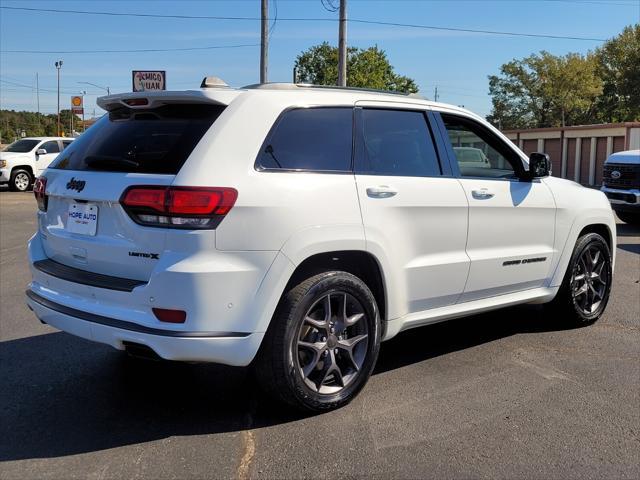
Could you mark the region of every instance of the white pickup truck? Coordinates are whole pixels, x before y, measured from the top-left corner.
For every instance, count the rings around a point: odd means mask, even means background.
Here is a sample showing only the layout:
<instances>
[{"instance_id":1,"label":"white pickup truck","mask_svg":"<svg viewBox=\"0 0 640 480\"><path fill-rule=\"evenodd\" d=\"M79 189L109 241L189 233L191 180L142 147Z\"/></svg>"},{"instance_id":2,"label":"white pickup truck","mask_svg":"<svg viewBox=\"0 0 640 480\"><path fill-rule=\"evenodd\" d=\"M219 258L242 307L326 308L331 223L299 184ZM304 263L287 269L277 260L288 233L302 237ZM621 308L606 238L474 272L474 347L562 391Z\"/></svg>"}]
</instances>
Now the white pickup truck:
<instances>
[{"instance_id":1,"label":"white pickup truck","mask_svg":"<svg viewBox=\"0 0 640 480\"><path fill-rule=\"evenodd\" d=\"M635 224L640 224L640 150L630 150L612 154L605 162L603 174L603 184L601 189L610 200L612 208L616 213L620 219L626 223Z\"/></svg>"},{"instance_id":2,"label":"white pickup truck","mask_svg":"<svg viewBox=\"0 0 640 480\"><path fill-rule=\"evenodd\" d=\"M17 140L0 153L0 184L9 184L10 189L16 191L26 191L31 187L35 179L42 173L64 148L71 144L74 138L52 137L30 137Z\"/></svg>"}]
</instances>

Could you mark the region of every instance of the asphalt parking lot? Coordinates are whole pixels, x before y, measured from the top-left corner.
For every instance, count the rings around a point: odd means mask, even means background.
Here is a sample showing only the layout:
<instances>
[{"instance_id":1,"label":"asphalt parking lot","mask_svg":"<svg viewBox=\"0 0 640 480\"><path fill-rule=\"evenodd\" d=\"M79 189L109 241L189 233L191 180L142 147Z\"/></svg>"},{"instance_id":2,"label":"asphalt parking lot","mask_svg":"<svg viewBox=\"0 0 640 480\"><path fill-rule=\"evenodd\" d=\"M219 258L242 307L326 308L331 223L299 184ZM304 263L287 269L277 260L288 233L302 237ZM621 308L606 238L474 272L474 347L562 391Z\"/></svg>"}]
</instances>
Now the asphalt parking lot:
<instances>
[{"instance_id":1,"label":"asphalt parking lot","mask_svg":"<svg viewBox=\"0 0 640 480\"><path fill-rule=\"evenodd\" d=\"M526 306L412 330L383 345L376 371L364 391L353 403L339 411L308 417L269 403L253 386L249 370L219 366L136 361L109 347L82 340L39 323L24 304L23 294L29 280L25 244L35 228L33 195L0 191L0 479L50 478L315 478L338 477L385 478L640 478L640 230L618 223L618 256L614 288L608 310L598 323L588 328L564 330L539 307Z\"/></svg>"}]
</instances>

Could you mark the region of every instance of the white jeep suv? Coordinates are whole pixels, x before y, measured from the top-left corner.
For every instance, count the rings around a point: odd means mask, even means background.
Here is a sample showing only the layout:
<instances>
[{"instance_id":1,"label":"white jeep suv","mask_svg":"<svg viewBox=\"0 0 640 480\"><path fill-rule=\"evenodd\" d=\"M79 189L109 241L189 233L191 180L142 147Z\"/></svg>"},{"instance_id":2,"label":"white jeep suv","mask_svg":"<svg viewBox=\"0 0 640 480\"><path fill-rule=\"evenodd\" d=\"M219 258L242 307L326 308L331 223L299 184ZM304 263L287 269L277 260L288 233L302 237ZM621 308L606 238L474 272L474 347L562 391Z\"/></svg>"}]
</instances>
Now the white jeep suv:
<instances>
[{"instance_id":1,"label":"white jeep suv","mask_svg":"<svg viewBox=\"0 0 640 480\"><path fill-rule=\"evenodd\" d=\"M28 244L33 279L27 291L27 303L41 321L73 334L135 353L149 352L165 359L255 366L262 385L276 397L306 410L326 410L347 403L364 386L376 363L380 342L411 328L515 304L552 302L559 320L585 325L595 321L605 309L611 287L616 235L614 218L605 194L549 175L549 160L543 153L528 158L488 122L463 109L400 94L270 83L241 88L202 88L196 91L127 93L98 99L108 113L60 155L33 187L38 203L38 230ZM457 160L456 148L480 149L490 165Z\"/></svg>"},{"instance_id":2,"label":"white jeep suv","mask_svg":"<svg viewBox=\"0 0 640 480\"><path fill-rule=\"evenodd\" d=\"M52 137L31 137L20 139L6 147L0 154L0 184L7 184L12 191L26 191L31 187L35 178L43 173L44 171L63 149L71 144L74 138Z\"/></svg>"}]
</instances>

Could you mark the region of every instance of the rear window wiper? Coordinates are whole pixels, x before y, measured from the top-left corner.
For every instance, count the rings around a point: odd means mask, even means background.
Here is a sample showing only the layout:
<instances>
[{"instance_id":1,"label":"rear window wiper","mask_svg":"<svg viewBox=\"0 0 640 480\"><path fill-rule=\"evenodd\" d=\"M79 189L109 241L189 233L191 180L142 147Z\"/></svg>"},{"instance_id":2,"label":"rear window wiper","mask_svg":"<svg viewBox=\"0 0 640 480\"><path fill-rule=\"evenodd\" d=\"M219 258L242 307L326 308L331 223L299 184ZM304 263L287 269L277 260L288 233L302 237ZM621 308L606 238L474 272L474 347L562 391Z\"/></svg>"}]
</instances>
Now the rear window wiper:
<instances>
[{"instance_id":1,"label":"rear window wiper","mask_svg":"<svg viewBox=\"0 0 640 480\"><path fill-rule=\"evenodd\" d=\"M120 167L127 167L133 169L137 168L140 166L139 162L132 160L126 159L121 157L109 156L103 156L93 155L85 158L85 164L90 167L101 169L99 168Z\"/></svg>"}]
</instances>

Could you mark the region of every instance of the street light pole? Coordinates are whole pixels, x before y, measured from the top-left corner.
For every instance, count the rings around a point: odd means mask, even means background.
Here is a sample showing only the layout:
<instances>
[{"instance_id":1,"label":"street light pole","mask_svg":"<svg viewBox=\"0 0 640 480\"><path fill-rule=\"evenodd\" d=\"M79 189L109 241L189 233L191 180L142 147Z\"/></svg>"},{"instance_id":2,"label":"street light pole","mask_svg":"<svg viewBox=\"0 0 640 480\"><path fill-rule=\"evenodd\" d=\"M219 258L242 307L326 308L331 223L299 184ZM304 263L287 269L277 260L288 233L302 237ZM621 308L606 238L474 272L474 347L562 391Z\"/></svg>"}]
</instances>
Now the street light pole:
<instances>
[{"instance_id":1,"label":"street light pole","mask_svg":"<svg viewBox=\"0 0 640 480\"><path fill-rule=\"evenodd\" d=\"M61 136L60 119L60 70L64 61L60 60L55 62L55 66L57 70L57 136Z\"/></svg>"},{"instance_id":2,"label":"street light pole","mask_svg":"<svg viewBox=\"0 0 640 480\"><path fill-rule=\"evenodd\" d=\"M86 95L86 91L81 91L82 103L82 118L83 134L86 129L85 120L84 97Z\"/></svg>"},{"instance_id":3,"label":"street light pole","mask_svg":"<svg viewBox=\"0 0 640 480\"><path fill-rule=\"evenodd\" d=\"M37 103L38 123L39 125L40 123L40 111L39 92L39 75L37 71L36 73L36 87Z\"/></svg>"},{"instance_id":4,"label":"street light pole","mask_svg":"<svg viewBox=\"0 0 640 480\"><path fill-rule=\"evenodd\" d=\"M108 86L102 86L92 83L84 81L80 82L77 83L81 84L85 84L93 86L97 88L99 88L106 91L108 96L109 94L110 96L110 87Z\"/></svg>"}]
</instances>

